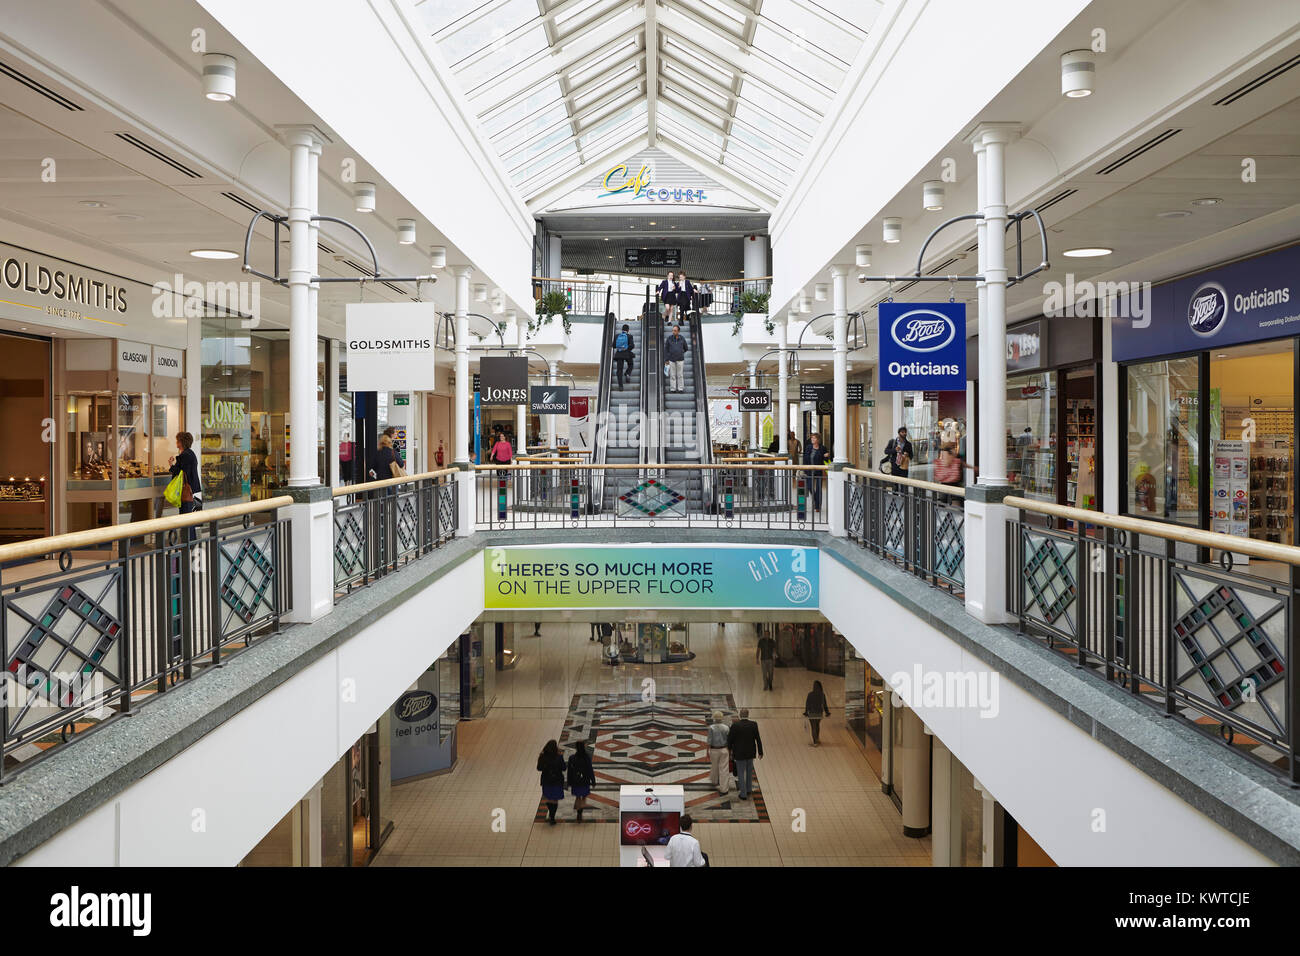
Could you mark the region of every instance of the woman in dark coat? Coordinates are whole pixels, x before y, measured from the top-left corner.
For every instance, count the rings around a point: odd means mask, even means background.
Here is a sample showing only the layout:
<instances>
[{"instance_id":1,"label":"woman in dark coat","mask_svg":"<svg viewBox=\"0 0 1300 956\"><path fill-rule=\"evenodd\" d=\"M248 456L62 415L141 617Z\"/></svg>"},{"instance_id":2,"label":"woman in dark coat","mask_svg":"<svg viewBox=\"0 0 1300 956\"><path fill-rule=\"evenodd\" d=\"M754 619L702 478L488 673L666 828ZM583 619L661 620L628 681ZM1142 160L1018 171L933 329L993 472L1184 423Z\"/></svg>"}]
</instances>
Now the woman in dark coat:
<instances>
[{"instance_id":1,"label":"woman in dark coat","mask_svg":"<svg viewBox=\"0 0 1300 956\"><path fill-rule=\"evenodd\" d=\"M820 720L829 715L829 708L820 680L815 680L811 691L806 698L804 715L808 718L811 729L812 741L811 746L820 746L819 733Z\"/></svg>"},{"instance_id":2,"label":"woman in dark coat","mask_svg":"<svg viewBox=\"0 0 1300 956\"><path fill-rule=\"evenodd\" d=\"M575 746L575 753L569 757L567 768L568 772L568 785L575 799L575 809L578 822L581 822L591 788L595 781L592 762L584 741L578 741Z\"/></svg>"},{"instance_id":3,"label":"woman in dark coat","mask_svg":"<svg viewBox=\"0 0 1300 956\"><path fill-rule=\"evenodd\" d=\"M556 814L559 800L563 799L566 766L556 741L553 739L548 741L539 755L537 769L541 775L540 780L544 799L548 808L548 824L554 826L556 822Z\"/></svg>"}]
</instances>

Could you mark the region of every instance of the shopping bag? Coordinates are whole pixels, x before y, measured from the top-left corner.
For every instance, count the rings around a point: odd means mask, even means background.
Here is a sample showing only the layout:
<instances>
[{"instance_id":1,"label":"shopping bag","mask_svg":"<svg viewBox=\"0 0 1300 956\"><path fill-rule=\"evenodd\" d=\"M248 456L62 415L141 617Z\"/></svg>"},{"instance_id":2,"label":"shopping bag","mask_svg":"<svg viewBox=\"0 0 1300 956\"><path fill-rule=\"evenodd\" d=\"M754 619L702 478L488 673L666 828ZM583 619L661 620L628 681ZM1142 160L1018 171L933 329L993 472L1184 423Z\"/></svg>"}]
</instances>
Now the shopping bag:
<instances>
[{"instance_id":1,"label":"shopping bag","mask_svg":"<svg viewBox=\"0 0 1300 956\"><path fill-rule=\"evenodd\" d=\"M182 495L182 488L184 481L184 476L183 472L178 472L171 480L166 487L164 494L165 501L174 506L179 507L181 503Z\"/></svg>"}]
</instances>

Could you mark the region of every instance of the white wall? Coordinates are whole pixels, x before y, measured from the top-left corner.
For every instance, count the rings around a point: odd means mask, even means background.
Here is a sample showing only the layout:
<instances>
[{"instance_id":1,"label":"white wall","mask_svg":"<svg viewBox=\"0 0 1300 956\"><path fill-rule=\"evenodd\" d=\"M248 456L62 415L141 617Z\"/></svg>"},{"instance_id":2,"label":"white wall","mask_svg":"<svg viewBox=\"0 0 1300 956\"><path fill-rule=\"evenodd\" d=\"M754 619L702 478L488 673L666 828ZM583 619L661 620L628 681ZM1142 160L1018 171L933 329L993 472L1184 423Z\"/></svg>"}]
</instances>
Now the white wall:
<instances>
[{"instance_id":1,"label":"white wall","mask_svg":"<svg viewBox=\"0 0 1300 956\"><path fill-rule=\"evenodd\" d=\"M227 866L236 865L445 649L483 610L482 561L475 556L411 599L397 605L357 635L236 715L82 820L18 861L19 865L62 866ZM205 818L205 829L194 828L199 811Z\"/></svg>"},{"instance_id":2,"label":"white wall","mask_svg":"<svg viewBox=\"0 0 1300 956\"><path fill-rule=\"evenodd\" d=\"M975 708L930 708L905 697L908 705L1059 865L1122 865L1209 866L1268 865L1271 861L1007 679L998 681L998 716L983 718ZM989 672L982 661L890 599L872 600L870 614L863 614L863 595L874 594L855 573L835 560L823 558L821 565L821 611L887 681L900 670L910 674L918 661L926 672ZM1094 810L1105 811L1106 832L1093 830Z\"/></svg>"}]
</instances>

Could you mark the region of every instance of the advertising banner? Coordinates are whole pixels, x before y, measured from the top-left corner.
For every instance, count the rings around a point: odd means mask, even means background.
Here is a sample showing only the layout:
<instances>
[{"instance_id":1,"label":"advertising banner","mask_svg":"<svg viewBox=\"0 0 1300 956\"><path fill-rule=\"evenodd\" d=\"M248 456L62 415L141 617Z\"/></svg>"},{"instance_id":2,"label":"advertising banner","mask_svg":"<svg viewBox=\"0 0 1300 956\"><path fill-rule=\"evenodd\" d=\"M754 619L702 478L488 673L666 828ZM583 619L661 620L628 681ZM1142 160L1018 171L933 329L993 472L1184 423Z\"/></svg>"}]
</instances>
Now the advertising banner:
<instances>
[{"instance_id":1,"label":"advertising banner","mask_svg":"<svg viewBox=\"0 0 1300 956\"><path fill-rule=\"evenodd\" d=\"M554 414L569 415L569 387L556 385L535 385L530 387L530 412L536 414Z\"/></svg>"},{"instance_id":2,"label":"advertising banner","mask_svg":"<svg viewBox=\"0 0 1300 956\"><path fill-rule=\"evenodd\" d=\"M819 604L819 551L814 548L748 545L713 545L705 547L642 544L638 545L529 546L489 548L484 551L485 606L488 610L602 608L685 609L816 609Z\"/></svg>"},{"instance_id":3,"label":"advertising banner","mask_svg":"<svg viewBox=\"0 0 1300 956\"><path fill-rule=\"evenodd\" d=\"M529 402L527 357L495 356L483 356L480 360L480 390L483 406L521 405Z\"/></svg>"},{"instance_id":4,"label":"advertising banner","mask_svg":"<svg viewBox=\"0 0 1300 956\"><path fill-rule=\"evenodd\" d=\"M446 766L447 762L441 759L444 748L440 745L437 671L431 669L420 676L415 687L402 694L392 707L390 717L391 753L391 773L394 781L431 772Z\"/></svg>"},{"instance_id":5,"label":"advertising banner","mask_svg":"<svg viewBox=\"0 0 1300 956\"><path fill-rule=\"evenodd\" d=\"M1300 246L1294 246L1195 275L1116 298L1112 320L1112 352L1116 361L1175 354L1300 334L1300 289L1295 288L1300 276Z\"/></svg>"},{"instance_id":6,"label":"advertising banner","mask_svg":"<svg viewBox=\"0 0 1300 956\"><path fill-rule=\"evenodd\" d=\"M879 306L879 351L880 391L964 391L966 387L966 325L965 304L948 302L930 303L881 302Z\"/></svg>"},{"instance_id":7,"label":"advertising banner","mask_svg":"<svg viewBox=\"0 0 1300 956\"><path fill-rule=\"evenodd\" d=\"M432 390L436 388L434 334L436 323L436 305L430 303L348 303L345 310L345 327L348 390L360 392Z\"/></svg>"}]
</instances>

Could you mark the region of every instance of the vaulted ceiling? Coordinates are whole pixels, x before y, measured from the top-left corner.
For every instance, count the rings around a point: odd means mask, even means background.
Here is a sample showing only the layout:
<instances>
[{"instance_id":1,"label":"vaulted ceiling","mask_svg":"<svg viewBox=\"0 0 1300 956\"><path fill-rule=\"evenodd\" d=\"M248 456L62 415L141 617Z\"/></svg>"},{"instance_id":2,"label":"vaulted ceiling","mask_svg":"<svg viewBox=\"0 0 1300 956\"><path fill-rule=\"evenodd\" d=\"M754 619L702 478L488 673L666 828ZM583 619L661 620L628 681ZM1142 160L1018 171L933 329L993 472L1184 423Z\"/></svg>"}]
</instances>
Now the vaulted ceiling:
<instances>
[{"instance_id":1,"label":"vaulted ceiling","mask_svg":"<svg viewBox=\"0 0 1300 956\"><path fill-rule=\"evenodd\" d=\"M739 181L770 210L784 193L859 52L882 5L881 0L420 0L418 6L429 30L525 202L532 203L557 185L595 172L612 157L643 144L671 150L703 171L725 181Z\"/></svg>"}]
</instances>

